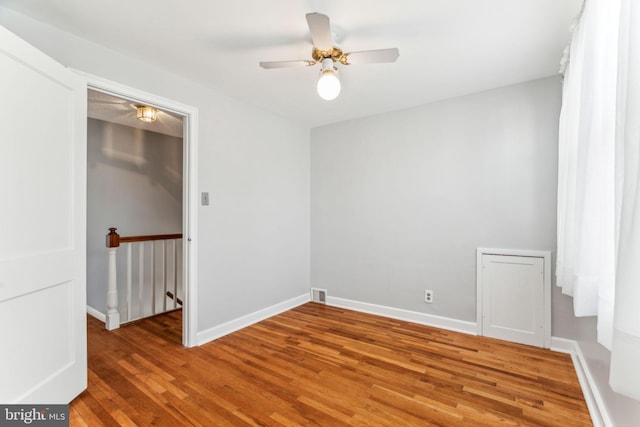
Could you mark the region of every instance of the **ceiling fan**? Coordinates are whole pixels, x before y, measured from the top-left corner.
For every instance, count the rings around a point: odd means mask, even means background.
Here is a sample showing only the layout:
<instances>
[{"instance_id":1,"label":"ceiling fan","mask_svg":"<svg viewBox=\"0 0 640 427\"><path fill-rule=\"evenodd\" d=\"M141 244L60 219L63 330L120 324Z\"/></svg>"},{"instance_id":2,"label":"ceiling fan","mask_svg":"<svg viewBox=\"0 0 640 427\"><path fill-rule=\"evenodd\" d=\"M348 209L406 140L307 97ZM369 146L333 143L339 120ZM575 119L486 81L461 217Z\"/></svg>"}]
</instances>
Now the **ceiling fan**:
<instances>
[{"instance_id":1,"label":"ceiling fan","mask_svg":"<svg viewBox=\"0 0 640 427\"><path fill-rule=\"evenodd\" d=\"M393 48L352 52L348 53L333 45L329 16L318 13L307 13L306 18L314 45L310 60L277 61L259 62L260 66L265 69L288 68L302 66L312 66L318 64L322 66L317 85L318 94L325 100L334 100L339 94L341 88L337 73L336 62L345 65L371 63L386 63L395 62L399 55L398 48Z\"/></svg>"}]
</instances>

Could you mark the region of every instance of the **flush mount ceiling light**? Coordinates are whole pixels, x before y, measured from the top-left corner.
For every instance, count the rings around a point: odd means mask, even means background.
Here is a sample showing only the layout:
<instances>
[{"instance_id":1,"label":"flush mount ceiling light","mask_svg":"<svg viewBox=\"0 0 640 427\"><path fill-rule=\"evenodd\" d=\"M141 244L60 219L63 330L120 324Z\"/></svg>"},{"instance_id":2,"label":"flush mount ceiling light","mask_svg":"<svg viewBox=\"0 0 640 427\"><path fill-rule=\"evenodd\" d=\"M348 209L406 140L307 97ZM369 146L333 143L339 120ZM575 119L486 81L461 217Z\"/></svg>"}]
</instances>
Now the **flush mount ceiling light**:
<instances>
[{"instance_id":1,"label":"flush mount ceiling light","mask_svg":"<svg viewBox=\"0 0 640 427\"><path fill-rule=\"evenodd\" d=\"M136 105L137 113L137 118L143 122L150 123L155 122L157 118L157 114L158 110L153 107L141 105Z\"/></svg>"},{"instance_id":2,"label":"flush mount ceiling light","mask_svg":"<svg viewBox=\"0 0 640 427\"><path fill-rule=\"evenodd\" d=\"M318 94L325 100L334 100L339 94L341 88L336 69L334 65L338 62L342 65L347 66L353 64L376 63L388 63L395 62L399 55L398 48L392 48L353 52L344 52L339 48L334 46L329 17L319 13L308 13L306 18L313 42L312 59L288 61L279 61L259 62L260 67L267 69L288 68L302 66L312 66L321 63L322 67L317 85Z\"/></svg>"},{"instance_id":3,"label":"flush mount ceiling light","mask_svg":"<svg viewBox=\"0 0 640 427\"><path fill-rule=\"evenodd\" d=\"M320 97L326 100L333 100L340 94L341 86L338 76L338 70L334 66L333 60L331 58L327 58L322 61L322 68L317 84L317 91Z\"/></svg>"}]
</instances>

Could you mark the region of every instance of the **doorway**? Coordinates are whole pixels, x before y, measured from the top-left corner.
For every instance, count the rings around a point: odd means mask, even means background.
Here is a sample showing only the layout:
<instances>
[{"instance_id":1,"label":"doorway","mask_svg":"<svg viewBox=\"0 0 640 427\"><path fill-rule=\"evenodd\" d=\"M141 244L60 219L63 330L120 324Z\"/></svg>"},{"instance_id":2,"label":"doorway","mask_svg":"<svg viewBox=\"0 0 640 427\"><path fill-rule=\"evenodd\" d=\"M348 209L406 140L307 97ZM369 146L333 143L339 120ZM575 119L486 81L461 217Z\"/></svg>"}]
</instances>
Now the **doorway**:
<instances>
[{"instance_id":1,"label":"doorway","mask_svg":"<svg viewBox=\"0 0 640 427\"><path fill-rule=\"evenodd\" d=\"M175 286L162 294L171 294L174 303L173 307L178 307L178 284L180 284L182 297L179 302L182 307L182 344L187 347L196 346L196 321L197 317L196 294L196 243L192 236L196 236L197 181L195 156L196 150L197 109L188 106L90 75L79 73L87 79L89 112L88 117L88 132L123 132L127 133L126 126L135 125L128 131L134 134L133 146L126 150L114 150L109 154L117 156L116 161L130 169L142 169L148 160L143 156L145 133L144 124L137 127L136 106L141 105L153 107L158 110L156 127L146 127L153 132L158 132L160 139L169 150L175 150L176 140L181 135L181 165L164 163L161 168L148 168L156 171L154 177L148 177L151 186L156 186L159 194L164 194L165 202L171 204L171 197L175 198L178 205L165 209L156 207L165 221L177 221L183 238L173 242L173 256L180 260L181 269L175 268L170 275L175 277ZM113 124L106 125L99 121L95 122L95 108L90 107L92 102L96 108L111 112L104 112ZM130 306L118 309L131 312L131 303ZM112 136L111 144L119 142ZM91 263L88 261L88 272L91 272ZM96 208L88 205L88 212ZM140 304L139 315L144 311ZM99 230L105 235L108 230ZM104 302L108 298L105 291ZM107 252L104 247L104 260ZM145 234L157 234L150 231ZM142 193L154 192L150 190ZM114 228L119 224L112 224ZM158 160L163 161L161 156Z\"/></svg>"}]
</instances>

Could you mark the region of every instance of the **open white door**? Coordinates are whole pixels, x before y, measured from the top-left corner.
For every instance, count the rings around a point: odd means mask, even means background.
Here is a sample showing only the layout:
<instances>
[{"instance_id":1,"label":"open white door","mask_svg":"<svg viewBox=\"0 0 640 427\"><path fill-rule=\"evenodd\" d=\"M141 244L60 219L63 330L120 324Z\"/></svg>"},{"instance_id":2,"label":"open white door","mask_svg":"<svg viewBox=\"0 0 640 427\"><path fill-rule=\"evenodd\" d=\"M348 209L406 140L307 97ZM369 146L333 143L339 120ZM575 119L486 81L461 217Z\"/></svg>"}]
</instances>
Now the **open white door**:
<instances>
[{"instance_id":1,"label":"open white door","mask_svg":"<svg viewBox=\"0 0 640 427\"><path fill-rule=\"evenodd\" d=\"M83 79L5 29L0 27L0 175L0 386L0 403L67 404L85 388L87 381L85 268L86 186L86 85Z\"/></svg>"}]
</instances>

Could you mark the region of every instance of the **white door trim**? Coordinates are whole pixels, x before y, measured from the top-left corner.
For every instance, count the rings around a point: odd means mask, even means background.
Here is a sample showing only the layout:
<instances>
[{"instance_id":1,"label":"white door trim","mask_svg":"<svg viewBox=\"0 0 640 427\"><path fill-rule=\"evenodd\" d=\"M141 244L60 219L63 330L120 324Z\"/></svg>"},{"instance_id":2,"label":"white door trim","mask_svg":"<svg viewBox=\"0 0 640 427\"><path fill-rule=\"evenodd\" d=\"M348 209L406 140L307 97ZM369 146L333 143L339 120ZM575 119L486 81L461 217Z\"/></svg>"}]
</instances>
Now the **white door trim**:
<instances>
[{"instance_id":1,"label":"white door trim","mask_svg":"<svg viewBox=\"0 0 640 427\"><path fill-rule=\"evenodd\" d=\"M197 276L197 243L198 182L197 158L198 136L198 109L193 107L83 72L78 70L73 70L85 78L89 89L132 100L183 116L184 125L183 146L183 262L183 279L185 294L185 303L183 307L183 346L188 347L197 346Z\"/></svg>"},{"instance_id":2,"label":"white door trim","mask_svg":"<svg viewBox=\"0 0 640 427\"><path fill-rule=\"evenodd\" d=\"M544 336L544 348L551 348L551 251L526 250L504 249L477 248L477 253L476 268L477 274L476 278L477 290L477 310L476 314L477 332L478 337L483 335L483 310L482 297L483 293L482 272L482 259L483 255L499 255L543 258L544 272L544 326L543 330Z\"/></svg>"}]
</instances>

